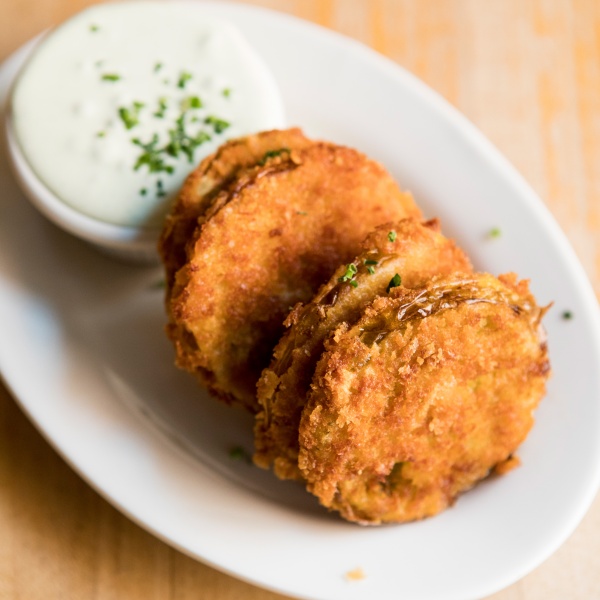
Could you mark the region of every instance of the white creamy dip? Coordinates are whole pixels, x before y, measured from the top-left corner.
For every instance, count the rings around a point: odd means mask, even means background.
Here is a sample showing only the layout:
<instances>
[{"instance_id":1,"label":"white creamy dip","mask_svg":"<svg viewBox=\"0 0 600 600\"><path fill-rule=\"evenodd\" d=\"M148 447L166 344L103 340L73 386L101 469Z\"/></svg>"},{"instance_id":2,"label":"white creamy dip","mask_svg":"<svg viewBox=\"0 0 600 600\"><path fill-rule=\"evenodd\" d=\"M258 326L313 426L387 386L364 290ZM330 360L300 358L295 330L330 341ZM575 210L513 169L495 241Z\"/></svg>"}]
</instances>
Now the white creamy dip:
<instances>
[{"instance_id":1,"label":"white creamy dip","mask_svg":"<svg viewBox=\"0 0 600 600\"><path fill-rule=\"evenodd\" d=\"M12 95L12 118L16 139L28 163L43 183L66 204L91 217L116 225L154 227L160 224L170 200L194 166L227 139L284 125L283 106L276 84L262 61L231 24L204 17L200 5L143 1L93 6L77 15L44 37L18 78Z\"/></svg>"}]
</instances>

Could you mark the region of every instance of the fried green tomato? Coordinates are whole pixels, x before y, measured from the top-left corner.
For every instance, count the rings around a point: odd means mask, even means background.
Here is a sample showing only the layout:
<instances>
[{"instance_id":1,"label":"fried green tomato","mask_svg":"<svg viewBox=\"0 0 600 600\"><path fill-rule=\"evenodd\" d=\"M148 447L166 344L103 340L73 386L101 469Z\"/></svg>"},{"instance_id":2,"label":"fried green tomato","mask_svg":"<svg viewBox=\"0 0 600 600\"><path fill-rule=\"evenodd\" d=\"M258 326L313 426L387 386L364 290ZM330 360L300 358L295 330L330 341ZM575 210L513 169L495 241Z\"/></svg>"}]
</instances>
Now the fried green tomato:
<instances>
[{"instance_id":1,"label":"fried green tomato","mask_svg":"<svg viewBox=\"0 0 600 600\"><path fill-rule=\"evenodd\" d=\"M299 466L310 490L328 508L338 511L346 519L365 524L409 521L435 515L453 503L456 497L510 459L533 425L533 413L544 393L549 367L545 337L540 322L545 310L538 307L525 282L518 282L513 274L498 278L484 274L436 279L421 289L396 288L389 296L376 299L352 328L339 328L318 364L309 397L301 418Z\"/></svg>"},{"instance_id":2,"label":"fried green tomato","mask_svg":"<svg viewBox=\"0 0 600 600\"><path fill-rule=\"evenodd\" d=\"M425 222L413 218L380 226L364 240L362 253L349 264L340 267L309 304L296 306L286 320L287 331L276 347L269 368L264 371L258 385L258 399L263 409L257 416L255 431L255 463L267 469L272 463L275 473L282 479L302 479L298 466L298 432L300 420L317 362L323 351L325 339L342 323L354 324L375 297L387 294L388 289L400 278L404 286L409 288L424 286L434 275L447 275L457 272L471 273L472 269L468 258L453 242L442 235L437 220Z\"/></svg>"},{"instance_id":3,"label":"fried green tomato","mask_svg":"<svg viewBox=\"0 0 600 600\"><path fill-rule=\"evenodd\" d=\"M186 248L199 224L203 221L206 213L217 195L235 179L241 170L257 165L268 157L284 151L308 147L314 143L303 135L300 129L272 130L229 141L221 146L217 151L203 160L199 165L187 178L165 222L158 247L166 269L167 296L169 297L176 272L187 262Z\"/></svg>"},{"instance_id":4,"label":"fried green tomato","mask_svg":"<svg viewBox=\"0 0 600 600\"><path fill-rule=\"evenodd\" d=\"M265 155L258 165L239 171L234 180L216 194L187 248L187 261L176 273L168 303L170 321L166 331L175 345L177 365L196 375L216 396L227 402L240 404L253 412L257 412L256 384L283 330L283 322L292 305L309 300L340 264L353 259L367 233L381 223L421 214L409 193L403 193L382 166L354 150L328 143L314 143L306 148Z\"/></svg>"}]
</instances>

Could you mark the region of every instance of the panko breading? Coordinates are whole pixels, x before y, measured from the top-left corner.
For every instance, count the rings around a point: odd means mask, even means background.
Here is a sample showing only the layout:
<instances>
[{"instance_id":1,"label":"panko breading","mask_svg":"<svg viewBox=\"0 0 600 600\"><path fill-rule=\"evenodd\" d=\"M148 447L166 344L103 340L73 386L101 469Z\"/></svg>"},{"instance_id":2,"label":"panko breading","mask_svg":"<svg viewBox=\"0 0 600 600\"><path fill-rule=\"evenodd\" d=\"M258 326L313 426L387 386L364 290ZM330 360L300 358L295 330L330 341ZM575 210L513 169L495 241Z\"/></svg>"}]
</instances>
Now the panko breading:
<instances>
[{"instance_id":1,"label":"panko breading","mask_svg":"<svg viewBox=\"0 0 600 600\"><path fill-rule=\"evenodd\" d=\"M408 521L434 515L450 505L458 495L486 476L494 467L507 461L525 438L533 423L533 412L544 394L549 367L545 338L540 322L545 310L538 307L525 282L518 282L513 274L496 278L486 274L437 278L420 289L394 288L387 297L376 298L353 328L340 327L328 344L315 372L308 401L302 415L299 434L300 447L299 466L310 490L324 506L339 511L344 518L366 524Z\"/></svg>"},{"instance_id":2,"label":"panko breading","mask_svg":"<svg viewBox=\"0 0 600 600\"><path fill-rule=\"evenodd\" d=\"M352 259L367 233L381 223L421 214L409 193L403 193L382 166L354 150L328 143L314 143L305 148L266 153L256 165L239 171L234 179L217 191L187 247L185 263L175 274L168 304L170 319L167 331L175 346L178 365L195 374L215 395L228 402L239 403L255 413L259 407L256 397L256 383L262 371L269 363L273 348L282 332L284 319L294 304L308 301L340 264Z\"/></svg>"},{"instance_id":3,"label":"panko breading","mask_svg":"<svg viewBox=\"0 0 600 600\"><path fill-rule=\"evenodd\" d=\"M289 328L275 349L271 365L263 373L258 385L258 399L263 409L257 416L255 431L255 463L267 469L273 463L275 473L282 479L302 479L298 466L298 430L301 416L317 362L323 350L325 339L342 323L353 324L358 320L365 308L375 297L386 294L386 289L395 275L399 273L404 287L423 287L434 275L447 275L457 272L469 273L472 269L468 258L453 242L441 235L438 221L421 222L417 219L407 219L399 222L382 225L365 239L362 253L352 261L356 271L349 281L342 281L349 265L340 267L309 304L296 307L288 317L285 323Z\"/></svg>"},{"instance_id":4,"label":"panko breading","mask_svg":"<svg viewBox=\"0 0 600 600\"><path fill-rule=\"evenodd\" d=\"M186 248L199 224L204 220L205 214L219 192L233 181L241 170L259 164L268 153L275 153L283 149L293 150L307 147L315 143L303 135L299 128L284 130L272 130L229 141L221 146L215 153L205 158L187 178L172 209L166 218L159 244L159 249L165 266L168 297L173 284L175 273L187 262Z\"/></svg>"}]
</instances>

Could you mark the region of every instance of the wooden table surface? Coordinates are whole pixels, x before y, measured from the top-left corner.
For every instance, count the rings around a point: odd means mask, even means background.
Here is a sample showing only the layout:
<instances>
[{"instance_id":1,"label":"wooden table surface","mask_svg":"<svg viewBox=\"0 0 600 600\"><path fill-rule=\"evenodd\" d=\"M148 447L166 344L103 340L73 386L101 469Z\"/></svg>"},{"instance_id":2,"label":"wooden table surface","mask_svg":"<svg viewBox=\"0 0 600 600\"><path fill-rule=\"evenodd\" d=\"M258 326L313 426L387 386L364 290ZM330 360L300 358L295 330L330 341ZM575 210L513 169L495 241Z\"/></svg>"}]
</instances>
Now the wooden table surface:
<instances>
[{"instance_id":1,"label":"wooden table surface","mask_svg":"<svg viewBox=\"0 0 600 600\"><path fill-rule=\"evenodd\" d=\"M550 209L570 239L596 291L600 293L600 0L252 0L248 2L286 12L321 24L366 43L416 74L472 120L520 170ZM274 600L284 598L226 576L177 552L139 528L104 501L71 470L27 420L9 393L0 385L0 600L129 599ZM493 596L493 600L595 600L600 598L600 496L570 539L552 557L525 578ZM39 31L59 22L90 2L86 0L0 0L0 61Z\"/></svg>"}]
</instances>

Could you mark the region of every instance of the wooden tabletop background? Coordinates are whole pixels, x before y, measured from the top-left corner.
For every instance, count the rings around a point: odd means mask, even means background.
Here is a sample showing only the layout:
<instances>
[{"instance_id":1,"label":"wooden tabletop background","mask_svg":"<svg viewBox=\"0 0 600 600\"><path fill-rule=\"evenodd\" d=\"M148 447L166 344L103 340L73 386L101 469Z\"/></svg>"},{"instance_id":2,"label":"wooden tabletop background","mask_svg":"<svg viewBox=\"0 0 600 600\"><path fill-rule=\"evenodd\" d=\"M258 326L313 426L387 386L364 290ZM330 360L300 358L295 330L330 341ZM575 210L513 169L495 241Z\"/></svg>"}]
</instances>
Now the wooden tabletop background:
<instances>
[{"instance_id":1,"label":"wooden tabletop background","mask_svg":"<svg viewBox=\"0 0 600 600\"><path fill-rule=\"evenodd\" d=\"M600 288L600 0L251 0L247 2L296 15L360 40L416 74L472 120L516 166L543 199L571 241L598 295ZM0 600L135 600L279 600L283 597L235 580L189 558L162 543L117 512L70 469L27 420L9 393L0 385ZM600 497L569 540L546 562L522 580L488 598L492 600L596 600L600 598ZM86 0L0 0L0 61L41 30L58 23L90 2Z\"/></svg>"}]
</instances>

